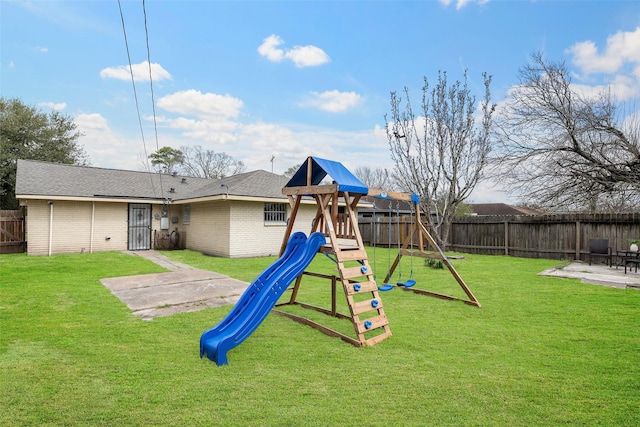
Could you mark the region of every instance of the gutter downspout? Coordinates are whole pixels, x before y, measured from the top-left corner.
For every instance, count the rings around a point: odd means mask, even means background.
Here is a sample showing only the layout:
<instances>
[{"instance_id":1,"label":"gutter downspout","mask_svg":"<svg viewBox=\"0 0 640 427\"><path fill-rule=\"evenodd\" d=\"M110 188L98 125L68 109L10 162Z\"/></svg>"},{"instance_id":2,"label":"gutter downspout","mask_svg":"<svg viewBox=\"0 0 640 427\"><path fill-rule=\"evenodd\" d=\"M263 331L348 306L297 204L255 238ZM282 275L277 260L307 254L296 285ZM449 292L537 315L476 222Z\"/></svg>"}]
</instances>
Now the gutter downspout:
<instances>
[{"instance_id":1,"label":"gutter downspout","mask_svg":"<svg viewBox=\"0 0 640 427\"><path fill-rule=\"evenodd\" d=\"M90 242L90 253L93 253L94 232L95 218L95 201L92 201L92 208L91 221Z\"/></svg>"},{"instance_id":2,"label":"gutter downspout","mask_svg":"<svg viewBox=\"0 0 640 427\"><path fill-rule=\"evenodd\" d=\"M54 202L50 201L48 203L50 207L50 212L49 231L49 235L48 252L48 256L52 256L52 248L53 228L53 215L54 211L53 206Z\"/></svg>"}]
</instances>

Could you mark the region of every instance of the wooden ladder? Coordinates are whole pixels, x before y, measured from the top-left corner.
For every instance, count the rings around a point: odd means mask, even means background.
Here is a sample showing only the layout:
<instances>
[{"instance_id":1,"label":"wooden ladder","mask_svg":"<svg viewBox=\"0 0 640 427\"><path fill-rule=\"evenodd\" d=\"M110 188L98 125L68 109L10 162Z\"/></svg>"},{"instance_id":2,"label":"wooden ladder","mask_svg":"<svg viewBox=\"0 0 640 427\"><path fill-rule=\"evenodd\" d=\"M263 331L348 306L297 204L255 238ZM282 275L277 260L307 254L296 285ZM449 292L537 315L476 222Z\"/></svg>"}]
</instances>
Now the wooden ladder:
<instances>
[{"instance_id":1,"label":"wooden ladder","mask_svg":"<svg viewBox=\"0 0 640 427\"><path fill-rule=\"evenodd\" d=\"M372 346L392 335L382 301L379 294L378 286L374 279L366 252L362 249L355 251L340 251L336 253L338 269L356 334L361 345ZM359 265L348 267L348 263L353 260L357 261ZM349 252L358 252L355 255Z\"/></svg>"},{"instance_id":2,"label":"wooden ladder","mask_svg":"<svg viewBox=\"0 0 640 427\"><path fill-rule=\"evenodd\" d=\"M350 236L356 243L355 247L350 247L343 250L340 246L338 236L336 232L337 216L336 211L331 212L329 208L332 201L336 207L338 195L334 194L316 198L319 206L318 219L323 219L324 231L332 244L332 250L335 255L341 281L349 308L352 321L360 345L372 346L392 335L384 308L368 257L358 227L350 228ZM346 191L343 195L345 202L345 218L352 224L358 224L354 208L361 197L357 196L352 200Z\"/></svg>"}]
</instances>

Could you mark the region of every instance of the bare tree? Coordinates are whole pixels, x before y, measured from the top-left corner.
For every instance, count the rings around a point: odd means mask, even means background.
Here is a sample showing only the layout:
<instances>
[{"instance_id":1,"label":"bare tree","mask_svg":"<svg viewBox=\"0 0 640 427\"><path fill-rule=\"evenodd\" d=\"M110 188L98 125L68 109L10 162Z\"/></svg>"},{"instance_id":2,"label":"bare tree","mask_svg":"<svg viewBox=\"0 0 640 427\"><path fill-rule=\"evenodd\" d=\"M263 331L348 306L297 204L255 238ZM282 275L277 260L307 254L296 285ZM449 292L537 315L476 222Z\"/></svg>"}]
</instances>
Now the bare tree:
<instances>
[{"instance_id":1,"label":"bare tree","mask_svg":"<svg viewBox=\"0 0 640 427\"><path fill-rule=\"evenodd\" d=\"M426 76L422 90L421 116L417 118L411 106L408 87L404 89L406 100L402 108L401 99L395 92L391 92L391 115L389 120L385 114L386 130L392 158L396 166L395 175L403 189L420 196L422 209L438 244L444 249L448 240L451 223L458 210L482 178L491 148L492 115L496 106L490 102L490 89L491 77L483 72L484 96L479 106L480 117L475 118L476 102L469 89L465 70L463 84L459 80L449 86L446 72L439 72L436 86L430 91Z\"/></svg>"},{"instance_id":2,"label":"bare tree","mask_svg":"<svg viewBox=\"0 0 640 427\"><path fill-rule=\"evenodd\" d=\"M540 52L531 55L531 62L520 70L520 84L511 90L511 96L504 109L500 109L497 121L501 148L497 153L505 183L523 196L523 200L544 207L557 209L599 211L632 209L640 206L640 124L637 116L625 117L623 105L616 102L608 90L591 97L579 93L573 83L564 62L547 62Z\"/></svg>"},{"instance_id":3,"label":"bare tree","mask_svg":"<svg viewBox=\"0 0 640 427\"><path fill-rule=\"evenodd\" d=\"M185 174L190 176L213 179L218 179L244 172L246 168L242 161L238 161L224 152L215 152L212 150L205 150L203 147L199 146L185 146L181 147L183 158L181 166Z\"/></svg>"},{"instance_id":4,"label":"bare tree","mask_svg":"<svg viewBox=\"0 0 640 427\"><path fill-rule=\"evenodd\" d=\"M289 167L283 174L284 176L288 178L292 178L299 168L300 170L301 164L296 164L296 165Z\"/></svg>"},{"instance_id":5,"label":"bare tree","mask_svg":"<svg viewBox=\"0 0 640 427\"><path fill-rule=\"evenodd\" d=\"M359 166L354 171L354 175L370 188L376 188L388 190L392 190L392 180L387 169L380 167L373 169L368 166Z\"/></svg>"}]
</instances>

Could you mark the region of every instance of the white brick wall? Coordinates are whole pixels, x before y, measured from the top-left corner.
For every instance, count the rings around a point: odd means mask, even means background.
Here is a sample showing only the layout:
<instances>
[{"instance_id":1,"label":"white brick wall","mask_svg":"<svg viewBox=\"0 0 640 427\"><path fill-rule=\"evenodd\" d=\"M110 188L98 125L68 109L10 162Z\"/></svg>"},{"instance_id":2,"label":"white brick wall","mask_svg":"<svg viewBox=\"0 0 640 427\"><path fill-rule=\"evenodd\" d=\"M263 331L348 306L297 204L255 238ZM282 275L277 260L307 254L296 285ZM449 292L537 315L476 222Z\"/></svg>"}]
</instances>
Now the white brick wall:
<instances>
[{"instance_id":1,"label":"white brick wall","mask_svg":"<svg viewBox=\"0 0 640 427\"><path fill-rule=\"evenodd\" d=\"M190 223L184 224L182 220L182 205L169 205L168 217L178 217L179 223L169 222L169 231L176 228L186 234L186 248L213 255L231 258L278 255L286 229L286 224L264 223L264 203L244 201L217 201L191 204ZM92 202L55 201L53 205L52 254L107 251L116 250L127 250L128 226L128 203L95 202L93 237L91 232L92 216ZM47 255L49 250L49 229L50 207L46 200L28 200L27 205L28 255ZM316 205L301 205L293 231L302 231L308 234L316 211ZM152 210L152 230L160 230L161 205L153 205ZM292 213L287 202L287 218Z\"/></svg>"},{"instance_id":2,"label":"white brick wall","mask_svg":"<svg viewBox=\"0 0 640 427\"><path fill-rule=\"evenodd\" d=\"M229 246L229 219L230 205L228 201L218 201L220 202L191 203L190 224L182 224L182 228L186 233L186 248L212 255L226 257L230 257Z\"/></svg>"},{"instance_id":3,"label":"white brick wall","mask_svg":"<svg viewBox=\"0 0 640 427\"><path fill-rule=\"evenodd\" d=\"M260 202L232 202L231 215L232 219L230 233L231 238L230 245L230 256L234 258L239 257L245 257L278 255L283 234L286 228L286 223L275 224L273 223L265 224L264 219L264 203Z\"/></svg>"},{"instance_id":4,"label":"white brick wall","mask_svg":"<svg viewBox=\"0 0 640 427\"><path fill-rule=\"evenodd\" d=\"M96 202L93 235L93 243L91 234L92 214L92 202L54 201L52 207L44 200L29 200L27 204L27 225L28 229L27 246L29 255L47 255L49 251L50 225L50 215L53 210L53 226L51 230L51 254L90 252L93 244L93 251L126 250L127 246L127 203L104 203ZM104 240L107 235L112 238L108 240Z\"/></svg>"},{"instance_id":5,"label":"white brick wall","mask_svg":"<svg viewBox=\"0 0 640 427\"><path fill-rule=\"evenodd\" d=\"M264 222L264 202L232 202L231 214L230 245L230 257L277 256L280 250L286 228L286 223L277 224ZM316 206L302 206L298 213L298 218L292 231L302 231L308 234L311 227L311 222L315 214ZM287 202L287 218L291 216L291 209Z\"/></svg>"},{"instance_id":6,"label":"white brick wall","mask_svg":"<svg viewBox=\"0 0 640 427\"><path fill-rule=\"evenodd\" d=\"M93 252L117 250L127 250L128 228L128 203L113 203L95 202L95 213L93 239ZM108 241L107 236L111 238Z\"/></svg>"}]
</instances>

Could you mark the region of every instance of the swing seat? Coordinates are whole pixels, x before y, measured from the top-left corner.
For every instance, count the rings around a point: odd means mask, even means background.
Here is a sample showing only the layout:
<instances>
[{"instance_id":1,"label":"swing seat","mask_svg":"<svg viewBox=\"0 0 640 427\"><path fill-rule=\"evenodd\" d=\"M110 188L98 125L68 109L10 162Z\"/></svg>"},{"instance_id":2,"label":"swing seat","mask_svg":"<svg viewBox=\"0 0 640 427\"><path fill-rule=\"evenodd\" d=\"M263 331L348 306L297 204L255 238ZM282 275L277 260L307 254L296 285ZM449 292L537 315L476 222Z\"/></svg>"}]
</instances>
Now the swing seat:
<instances>
[{"instance_id":1,"label":"swing seat","mask_svg":"<svg viewBox=\"0 0 640 427\"><path fill-rule=\"evenodd\" d=\"M417 282L413 279L409 279L405 282L398 282L397 285L403 287L408 288L414 286L416 283Z\"/></svg>"},{"instance_id":2,"label":"swing seat","mask_svg":"<svg viewBox=\"0 0 640 427\"><path fill-rule=\"evenodd\" d=\"M386 283L381 286L378 286L378 290L381 291L388 291L392 290L394 286L390 284Z\"/></svg>"}]
</instances>

